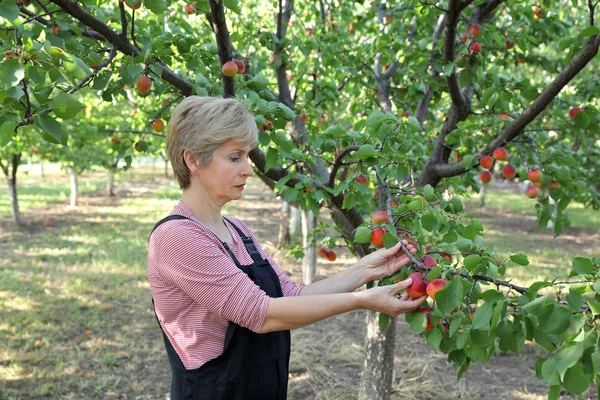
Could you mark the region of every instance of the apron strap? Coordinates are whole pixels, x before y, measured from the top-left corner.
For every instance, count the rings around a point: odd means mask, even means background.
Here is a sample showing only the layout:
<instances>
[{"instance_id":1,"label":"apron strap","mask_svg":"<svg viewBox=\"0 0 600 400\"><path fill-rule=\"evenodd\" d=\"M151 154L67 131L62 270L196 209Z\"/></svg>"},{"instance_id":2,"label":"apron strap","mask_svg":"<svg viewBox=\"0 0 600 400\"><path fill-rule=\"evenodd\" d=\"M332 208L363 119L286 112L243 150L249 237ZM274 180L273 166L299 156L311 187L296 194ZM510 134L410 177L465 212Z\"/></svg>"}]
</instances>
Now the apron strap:
<instances>
[{"instance_id":1,"label":"apron strap","mask_svg":"<svg viewBox=\"0 0 600 400\"><path fill-rule=\"evenodd\" d=\"M248 253L251 257L254 263L260 266L264 266L268 264L268 262L262 258L261 254L257 249L255 244L251 238L245 235L241 229L231 221L225 217L223 217L237 232L241 238L246 249Z\"/></svg>"}]
</instances>

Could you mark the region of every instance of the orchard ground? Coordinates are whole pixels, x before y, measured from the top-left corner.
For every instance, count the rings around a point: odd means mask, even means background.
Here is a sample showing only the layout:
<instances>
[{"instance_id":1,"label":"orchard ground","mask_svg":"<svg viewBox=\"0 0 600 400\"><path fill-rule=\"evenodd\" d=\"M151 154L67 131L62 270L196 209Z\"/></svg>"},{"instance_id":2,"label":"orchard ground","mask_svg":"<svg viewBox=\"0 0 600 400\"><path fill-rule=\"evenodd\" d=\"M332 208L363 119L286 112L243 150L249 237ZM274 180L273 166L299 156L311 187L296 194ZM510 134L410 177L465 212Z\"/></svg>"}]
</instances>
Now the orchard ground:
<instances>
[{"instance_id":1,"label":"orchard ground","mask_svg":"<svg viewBox=\"0 0 600 400\"><path fill-rule=\"evenodd\" d=\"M22 167L18 188L24 218L30 225L20 230L12 224L6 186L0 186L0 388L0 399L166 399L170 382L170 372L160 333L150 305L150 292L146 277L146 242L152 225L169 211L180 194L174 181L161 176L162 167L147 164L117 176L114 198L104 197L104 173L89 173L80 178L81 192L80 207L68 209L68 177L47 167L47 178L41 178L36 166ZM412 333L402 318L398 318L393 386L395 399L546 399L546 382L535 377L535 360L542 352L530 343L522 353L498 353L488 364L473 364L461 381L455 381L455 368L446 364L445 356L428 347L423 338ZM535 219L534 202L510 186L490 188L486 197L486 207L480 209L477 197L467 202L467 210L480 218L486 229L486 243L493 243L499 254L526 252L530 257L530 266L510 268L507 275L520 285L555 276L566 277L573 256L597 257L600 238L600 212L569 206L574 225L554 240L550 231L540 232ZM294 331L289 399L356 399L363 358L363 342L366 329L365 312L355 311ZM276 250L280 202L260 180L252 178L243 199L227 206L226 212L246 221L266 249L298 283L301 278L301 263ZM321 279L348 266L355 260L347 250L338 248L335 263L319 259L318 274ZM588 392L582 398L594 398L596 393Z\"/></svg>"}]
</instances>

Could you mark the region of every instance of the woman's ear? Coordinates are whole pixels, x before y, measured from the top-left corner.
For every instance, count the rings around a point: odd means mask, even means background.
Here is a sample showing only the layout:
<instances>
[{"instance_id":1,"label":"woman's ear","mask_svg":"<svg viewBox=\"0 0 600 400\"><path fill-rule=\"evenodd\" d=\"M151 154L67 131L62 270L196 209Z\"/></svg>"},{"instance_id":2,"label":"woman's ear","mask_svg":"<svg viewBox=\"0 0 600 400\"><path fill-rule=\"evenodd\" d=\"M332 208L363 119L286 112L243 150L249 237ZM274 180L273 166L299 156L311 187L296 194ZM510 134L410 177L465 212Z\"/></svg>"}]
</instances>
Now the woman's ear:
<instances>
[{"instance_id":1,"label":"woman's ear","mask_svg":"<svg viewBox=\"0 0 600 400\"><path fill-rule=\"evenodd\" d=\"M187 149L183 152L184 159L188 168L191 172L193 174L197 174L199 169L200 169L200 163L196 156L191 153L191 150Z\"/></svg>"}]
</instances>

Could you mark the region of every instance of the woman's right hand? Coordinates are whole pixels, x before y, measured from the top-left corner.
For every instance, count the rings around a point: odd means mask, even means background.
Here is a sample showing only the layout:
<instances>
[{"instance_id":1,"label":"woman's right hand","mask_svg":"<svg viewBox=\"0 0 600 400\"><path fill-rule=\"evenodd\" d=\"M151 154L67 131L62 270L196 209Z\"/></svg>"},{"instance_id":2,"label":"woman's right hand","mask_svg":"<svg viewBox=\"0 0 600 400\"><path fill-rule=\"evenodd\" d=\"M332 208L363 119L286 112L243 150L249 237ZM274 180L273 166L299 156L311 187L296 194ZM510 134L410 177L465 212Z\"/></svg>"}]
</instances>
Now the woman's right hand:
<instances>
[{"instance_id":1,"label":"woman's right hand","mask_svg":"<svg viewBox=\"0 0 600 400\"><path fill-rule=\"evenodd\" d=\"M396 297L397 294L409 287L413 283L410 278L395 284L379 287L375 287L358 293L362 296L363 308L384 313L392 317L408 312L416 310L428 298L427 294L418 298L411 298L405 291L400 297Z\"/></svg>"}]
</instances>

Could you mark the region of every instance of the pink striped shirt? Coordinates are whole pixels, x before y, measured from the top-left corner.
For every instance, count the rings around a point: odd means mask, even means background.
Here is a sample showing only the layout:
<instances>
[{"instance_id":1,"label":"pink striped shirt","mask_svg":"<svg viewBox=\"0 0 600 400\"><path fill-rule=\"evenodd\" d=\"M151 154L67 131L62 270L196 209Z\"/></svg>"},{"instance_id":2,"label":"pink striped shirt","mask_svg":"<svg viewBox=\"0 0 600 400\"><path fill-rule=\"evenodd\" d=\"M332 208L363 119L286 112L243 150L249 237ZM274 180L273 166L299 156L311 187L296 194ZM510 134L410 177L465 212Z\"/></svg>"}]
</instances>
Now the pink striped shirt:
<instances>
[{"instance_id":1,"label":"pink striped shirt","mask_svg":"<svg viewBox=\"0 0 600 400\"><path fill-rule=\"evenodd\" d=\"M259 331L265 321L269 298L246 274L237 267L216 236L192 214L185 204L179 202L171 212L192 219L168 221L160 225L150 238L148 252L148 275L156 310L161 326L180 358L186 369L195 369L222 354L228 320L255 332ZM284 296L298 296L303 286L294 283L264 251L249 228L238 219L228 218L248 236L252 238L263 258L269 261L279 278ZM227 224L235 243L228 246L240 263L246 265L253 263L235 229Z\"/></svg>"}]
</instances>

